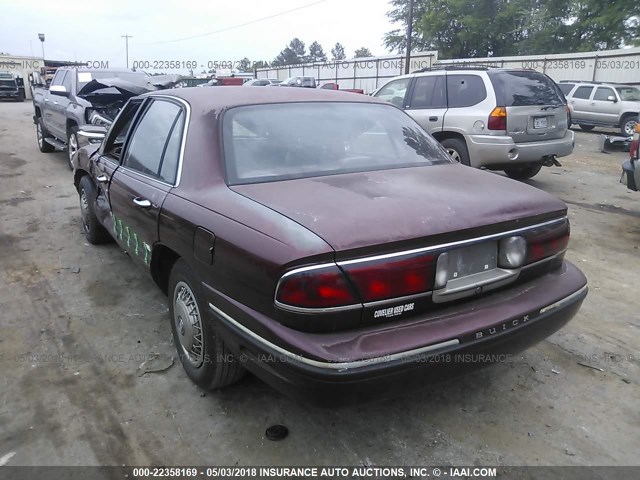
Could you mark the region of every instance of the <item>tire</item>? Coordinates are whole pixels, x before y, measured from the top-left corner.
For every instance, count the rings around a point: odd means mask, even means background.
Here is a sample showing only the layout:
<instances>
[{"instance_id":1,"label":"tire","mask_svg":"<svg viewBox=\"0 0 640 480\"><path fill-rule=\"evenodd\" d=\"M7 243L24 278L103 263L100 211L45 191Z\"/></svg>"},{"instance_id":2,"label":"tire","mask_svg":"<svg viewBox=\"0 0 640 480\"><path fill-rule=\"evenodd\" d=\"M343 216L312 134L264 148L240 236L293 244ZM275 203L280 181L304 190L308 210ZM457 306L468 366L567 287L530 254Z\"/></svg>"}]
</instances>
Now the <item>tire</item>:
<instances>
[{"instance_id":1,"label":"tire","mask_svg":"<svg viewBox=\"0 0 640 480\"><path fill-rule=\"evenodd\" d=\"M183 259L179 259L174 265L170 274L168 291L169 297L170 319L174 342L182 365L190 379L201 388L207 390L215 390L232 384L240 380L246 372L239 362L226 347L224 343L216 333L212 319L207 314L207 306L203 301L199 282L195 274ZM198 343L202 344L202 348L198 348Z\"/></svg>"},{"instance_id":2,"label":"tire","mask_svg":"<svg viewBox=\"0 0 640 480\"><path fill-rule=\"evenodd\" d=\"M579 124L580 129L584 131L590 131L594 129L595 127L596 126L592 125Z\"/></svg>"},{"instance_id":3,"label":"tire","mask_svg":"<svg viewBox=\"0 0 640 480\"><path fill-rule=\"evenodd\" d=\"M461 139L457 138L448 138L439 143L447 150L454 160L464 165L470 166L470 160L468 150L465 141Z\"/></svg>"},{"instance_id":4,"label":"tire","mask_svg":"<svg viewBox=\"0 0 640 480\"><path fill-rule=\"evenodd\" d=\"M541 164L533 164L517 167L510 167L504 169L505 173L511 178L517 180L522 180L529 179L535 176L541 170L542 166Z\"/></svg>"},{"instance_id":5,"label":"tire","mask_svg":"<svg viewBox=\"0 0 640 480\"><path fill-rule=\"evenodd\" d=\"M638 122L638 116L632 114L630 115L628 114L622 117L621 126L620 130L622 135L626 137L631 136L635 133L635 127Z\"/></svg>"},{"instance_id":6,"label":"tire","mask_svg":"<svg viewBox=\"0 0 640 480\"><path fill-rule=\"evenodd\" d=\"M73 157L77 151L79 147L77 132L78 132L78 127L74 126L68 130L67 135L67 160L70 170L74 171Z\"/></svg>"},{"instance_id":7,"label":"tire","mask_svg":"<svg viewBox=\"0 0 640 480\"><path fill-rule=\"evenodd\" d=\"M50 136L44 125L41 117L38 117L36 125L36 131L38 146L40 151L44 153L49 153L54 151L55 147L44 140L46 138Z\"/></svg>"},{"instance_id":8,"label":"tire","mask_svg":"<svg viewBox=\"0 0 640 480\"><path fill-rule=\"evenodd\" d=\"M78 189L81 212L83 231L88 242L95 245L112 242L112 238L108 232L99 221L95 214L94 207L97 194L95 186L89 176L86 175L81 178Z\"/></svg>"}]
</instances>

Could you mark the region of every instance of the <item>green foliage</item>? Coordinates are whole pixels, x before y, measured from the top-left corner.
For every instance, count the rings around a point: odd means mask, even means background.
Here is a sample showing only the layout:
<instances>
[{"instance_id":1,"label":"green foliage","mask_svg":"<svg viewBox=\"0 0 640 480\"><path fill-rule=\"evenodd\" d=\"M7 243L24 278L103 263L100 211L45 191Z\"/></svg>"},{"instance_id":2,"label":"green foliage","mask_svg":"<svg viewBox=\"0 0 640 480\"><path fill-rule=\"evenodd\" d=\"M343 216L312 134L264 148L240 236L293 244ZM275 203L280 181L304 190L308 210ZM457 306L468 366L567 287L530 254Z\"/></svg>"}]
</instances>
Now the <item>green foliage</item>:
<instances>
[{"instance_id":1,"label":"green foliage","mask_svg":"<svg viewBox=\"0 0 640 480\"><path fill-rule=\"evenodd\" d=\"M287 65L303 63L306 61L305 48L305 44L299 38L294 38L285 49L281 51L279 55L275 58L272 64L276 66L283 65Z\"/></svg>"},{"instance_id":2,"label":"green foliage","mask_svg":"<svg viewBox=\"0 0 640 480\"><path fill-rule=\"evenodd\" d=\"M372 57L373 55L369 49L365 47L363 47L356 50L355 51L354 58Z\"/></svg>"},{"instance_id":3,"label":"green foliage","mask_svg":"<svg viewBox=\"0 0 640 480\"><path fill-rule=\"evenodd\" d=\"M332 56L332 60L337 61L343 60L346 59L346 55L344 46L341 43L337 42L331 52Z\"/></svg>"},{"instance_id":4,"label":"green foliage","mask_svg":"<svg viewBox=\"0 0 640 480\"><path fill-rule=\"evenodd\" d=\"M413 50L438 50L440 58L455 58L557 53L610 49L637 43L640 39L640 3L636 0L414 0ZM402 52L406 47L406 27L409 0L390 0L391 9L387 14L391 21L403 26L387 33L384 38L384 44L388 49Z\"/></svg>"},{"instance_id":5,"label":"green foliage","mask_svg":"<svg viewBox=\"0 0 640 480\"><path fill-rule=\"evenodd\" d=\"M308 60L311 62L327 62L327 57L321 45L315 40L309 47L309 51Z\"/></svg>"}]
</instances>

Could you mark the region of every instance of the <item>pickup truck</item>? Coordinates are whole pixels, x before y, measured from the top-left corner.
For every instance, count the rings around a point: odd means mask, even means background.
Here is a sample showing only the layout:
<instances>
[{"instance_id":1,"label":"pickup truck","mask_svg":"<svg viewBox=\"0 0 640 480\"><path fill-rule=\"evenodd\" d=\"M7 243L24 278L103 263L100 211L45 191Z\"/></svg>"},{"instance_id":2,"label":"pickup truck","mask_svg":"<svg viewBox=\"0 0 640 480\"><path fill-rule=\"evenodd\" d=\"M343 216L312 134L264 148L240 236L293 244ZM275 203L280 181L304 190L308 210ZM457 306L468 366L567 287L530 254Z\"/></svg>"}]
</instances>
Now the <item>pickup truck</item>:
<instances>
[{"instance_id":1,"label":"pickup truck","mask_svg":"<svg viewBox=\"0 0 640 480\"><path fill-rule=\"evenodd\" d=\"M14 76L12 73L6 72L0 72L0 99L9 98L13 98L15 101L20 102L24 101L25 95L23 78Z\"/></svg>"},{"instance_id":2,"label":"pickup truck","mask_svg":"<svg viewBox=\"0 0 640 480\"><path fill-rule=\"evenodd\" d=\"M319 87L319 88L323 89L336 90L340 90L346 92L350 92L355 93L364 94L364 90L362 89L341 89L338 83L326 83Z\"/></svg>"},{"instance_id":3,"label":"pickup truck","mask_svg":"<svg viewBox=\"0 0 640 480\"><path fill-rule=\"evenodd\" d=\"M69 167L73 170L73 158L78 149L78 129L87 124L109 125L129 98L145 93L174 86L182 77L178 75L168 75L150 76L146 73L127 70L96 70L79 67L64 67L57 70L49 87L35 87L34 92L34 122L36 126L37 140L40 151L44 153L67 149Z\"/></svg>"}]
</instances>

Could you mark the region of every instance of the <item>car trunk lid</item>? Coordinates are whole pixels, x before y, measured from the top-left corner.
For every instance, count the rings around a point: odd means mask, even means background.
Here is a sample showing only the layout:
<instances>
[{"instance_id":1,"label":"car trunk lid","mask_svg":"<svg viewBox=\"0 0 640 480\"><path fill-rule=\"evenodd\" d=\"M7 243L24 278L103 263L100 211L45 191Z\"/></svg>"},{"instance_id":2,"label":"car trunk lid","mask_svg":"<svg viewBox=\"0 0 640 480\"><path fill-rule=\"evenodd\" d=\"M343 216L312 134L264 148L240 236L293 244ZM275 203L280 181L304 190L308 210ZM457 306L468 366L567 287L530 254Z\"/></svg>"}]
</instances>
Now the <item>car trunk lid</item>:
<instances>
[{"instance_id":1,"label":"car trunk lid","mask_svg":"<svg viewBox=\"0 0 640 480\"><path fill-rule=\"evenodd\" d=\"M567 210L564 203L538 189L492 174L456 164L394 169L233 186L233 190L288 217L317 234L338 252L337 258L350 256L353 249L364 249L363 254L425 245L425 237L446 239L456 232L465 231L466 236L482 233L496 233L487 226L503 225L509 228L524 226L534 218L559 216Z\"/></svg>"}]
</instances>

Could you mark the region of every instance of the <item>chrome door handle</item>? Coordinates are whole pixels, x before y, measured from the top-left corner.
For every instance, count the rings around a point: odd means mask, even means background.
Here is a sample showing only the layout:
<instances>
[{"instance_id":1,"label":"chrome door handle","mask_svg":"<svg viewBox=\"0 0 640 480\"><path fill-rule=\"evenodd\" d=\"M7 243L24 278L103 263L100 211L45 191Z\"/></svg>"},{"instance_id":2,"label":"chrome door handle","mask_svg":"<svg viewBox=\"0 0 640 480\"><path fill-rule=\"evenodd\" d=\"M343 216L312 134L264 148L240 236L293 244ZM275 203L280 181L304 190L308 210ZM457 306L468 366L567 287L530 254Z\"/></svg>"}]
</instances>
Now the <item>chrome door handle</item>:
<instances>
[{"instance_id":1,"label":"chrome door handle","mask_svg":"<svg viewBox=\"0 0 640 480\"><path fill-rule=\"evenodd\" d=\"M139 197L133 199L133 203L138 206L142 208L148 208L152 205L150 201L146 199Z\"/></svg>"},{"instance_id":2,"label":"chrome door handle","mask_svg":"<svg viewBox=\"0 0 640 480\"><path fill-rule=\"evenodd\" d=\"M97 177L96 176L96 180L101 183L106 183L108 181L108 177L105 175L101 175Z\"/></svg>"}]
</instances>

